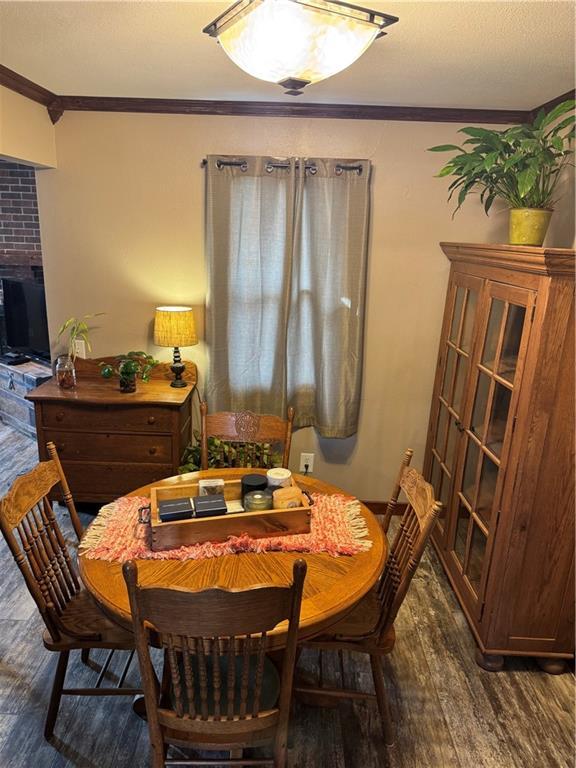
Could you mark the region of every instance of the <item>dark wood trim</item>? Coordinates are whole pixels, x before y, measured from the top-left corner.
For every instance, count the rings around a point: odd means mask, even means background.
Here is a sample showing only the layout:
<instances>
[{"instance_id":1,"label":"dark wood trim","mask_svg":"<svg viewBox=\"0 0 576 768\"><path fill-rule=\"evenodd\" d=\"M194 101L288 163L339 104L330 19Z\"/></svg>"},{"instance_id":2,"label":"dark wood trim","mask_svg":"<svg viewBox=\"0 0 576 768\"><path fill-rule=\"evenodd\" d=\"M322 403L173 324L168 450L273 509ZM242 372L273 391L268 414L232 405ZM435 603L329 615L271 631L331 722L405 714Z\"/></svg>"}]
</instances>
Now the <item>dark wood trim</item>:
<instances>
[{"instance_id":1,"label":"dark wood trim","mask_svg":"<svg viewBox=\"0 0 576 768\"><path fill-rule=\"evenodd\" d=\"M434 122L485 124L513 124L529 122L542 107L529 110L479 109L355 104L326 104L291 102L233 101L119 97L59 96L0 64L0 84L47 107L52 122L56 123L65 111L87 111L203 115L253 116L260 117L289 117ZM549 108L574 95L574 91L570 91L541 106Z\"/></svg>"},{"instance_id":2,"label":"dark wood trim","mask_svg":"<svg viewBox=\"0 0 576 768\"><path fill-rule=\"evenodd\" d=\"M535 118L541 109L543 109L546 111L550 110L559 104L567 100L576 98L576 90L573 89L569 91L556 97L545 103L534 108L531 112L531 121Z\"/></svg>"},{"instance_id":3,"label":"dark wood trim","mask_svg":"<svg viewBox=\"0 0 576 768\"><path fill-rule=\"evenodd\" d=\"M18 93L47 107L56 100L57 96L52 92L4 66L0 64L0 85Z\"/></svg>"},{"instance_id":4,"label":"dark wood trim","mask_svg":"<svg viewBox=\"0 0 576 768\"><path fill-rule=\"evenodd\" d=\"M493 123L503 124L524 122L530 113L526 111L512 110L453 109L446 108L369 105L297 103L248 101L189 100L104 97L61 96L61 102L65 110L178 114L321 118L367 120Z\"/></svg>"}]
</instances>

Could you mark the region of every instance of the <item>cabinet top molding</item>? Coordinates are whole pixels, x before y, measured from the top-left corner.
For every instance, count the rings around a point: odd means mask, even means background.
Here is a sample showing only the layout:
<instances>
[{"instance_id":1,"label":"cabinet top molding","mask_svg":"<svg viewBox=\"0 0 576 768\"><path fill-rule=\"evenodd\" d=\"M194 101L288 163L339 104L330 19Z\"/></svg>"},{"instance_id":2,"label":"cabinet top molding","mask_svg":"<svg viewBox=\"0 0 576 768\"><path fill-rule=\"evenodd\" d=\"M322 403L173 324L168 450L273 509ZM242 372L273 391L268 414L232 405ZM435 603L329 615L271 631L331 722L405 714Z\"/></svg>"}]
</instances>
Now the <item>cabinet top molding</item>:
<instances>
[{"instance_id":1,"label":"cabinet top molding","mask_svg":"<svg viewBox=\"0 0 576 768\"><path fill-rule=\"evenodd\" d=\"M551 248L532 246L523 246L500 244L481 244L441 242L440 246L450 261L472 263L506 268L529 273L574 279L576 259L576 250L563 248Z\"/></svg>"}]
</instances>

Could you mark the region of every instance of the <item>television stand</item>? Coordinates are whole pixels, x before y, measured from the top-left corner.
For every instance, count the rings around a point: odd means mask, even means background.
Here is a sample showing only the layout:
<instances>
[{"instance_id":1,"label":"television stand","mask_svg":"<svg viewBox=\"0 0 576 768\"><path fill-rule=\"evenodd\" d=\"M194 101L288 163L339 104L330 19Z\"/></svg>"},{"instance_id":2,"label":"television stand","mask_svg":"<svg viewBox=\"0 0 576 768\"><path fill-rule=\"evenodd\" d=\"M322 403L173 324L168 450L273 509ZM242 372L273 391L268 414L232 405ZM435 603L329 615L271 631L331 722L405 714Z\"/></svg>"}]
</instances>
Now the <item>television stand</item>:
<instances>
[{"instance_id":1,"label":"television stand","mask_svg":"<svg viewBox=\"0 0 576 768\"><path fill-rule=\"evenodd\" d=\"M0 356L0 363L11 366L18 365L29 362L31 360L27 356L20 354L11 352L7 352Z\"/></svg>"}]
</instances>

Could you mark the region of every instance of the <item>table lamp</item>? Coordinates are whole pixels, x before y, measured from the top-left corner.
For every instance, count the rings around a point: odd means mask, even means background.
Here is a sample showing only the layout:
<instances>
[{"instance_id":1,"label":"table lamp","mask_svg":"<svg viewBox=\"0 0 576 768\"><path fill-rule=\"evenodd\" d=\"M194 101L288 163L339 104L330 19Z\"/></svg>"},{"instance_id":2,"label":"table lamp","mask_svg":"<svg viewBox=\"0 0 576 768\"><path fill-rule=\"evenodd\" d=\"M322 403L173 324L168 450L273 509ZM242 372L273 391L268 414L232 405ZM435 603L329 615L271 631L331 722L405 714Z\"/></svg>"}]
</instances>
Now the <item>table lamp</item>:
<instances>
[{"instance_id":1,"label":"table lamp","mask_svg":"<svg viewBox=\"0 0 576 768\"><path fill-rule=\"evenodd\" d=\"M186 366L182 363L179 347L196 345L198 341L196 332L192 307L180 306L163 306L155 309L154 334L154 343L159 346L174 347L173 362L171 369L175 377L170 386L179 388L187 386L187 382L181 379Z\"/></svg>"}]
</instances>

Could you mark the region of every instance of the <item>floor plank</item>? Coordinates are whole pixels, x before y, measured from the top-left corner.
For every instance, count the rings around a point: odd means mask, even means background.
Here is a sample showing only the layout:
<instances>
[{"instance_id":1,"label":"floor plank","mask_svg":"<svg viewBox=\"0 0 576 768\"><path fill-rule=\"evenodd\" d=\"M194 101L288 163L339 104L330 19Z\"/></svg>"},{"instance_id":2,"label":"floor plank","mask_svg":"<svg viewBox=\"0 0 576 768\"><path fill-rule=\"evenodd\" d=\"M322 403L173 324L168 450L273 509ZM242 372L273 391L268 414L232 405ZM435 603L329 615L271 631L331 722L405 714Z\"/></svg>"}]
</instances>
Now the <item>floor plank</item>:
<instances>
[{"instance_id":1,"label":"floor plank","mask_svg":"<svg viewBox=\"0 0 576 768\"><path fill-rule=\"evenodd\" d=\"M344 703L326 711L295 703L290 739L290 768L565 768L575 768L574 743L574 676L547 676L531 660L509 660L504 672L490 673L480 669L473 659L474 641L434 552L427 552L396 622L397 640L394 652L385 664L391 708L397 721L397 744L389 750L384 746L377 708L369 702ZM149 765L147 726L134 715L128 700L64 698L51 745L42 738L43 725L56 659L41 644L42 623L4 542L0 541L0 748L0 768L144 768ZM0 422L0 494L4 493L15 477L38 461L34 442ZM371 687L370 664L359 654L345 654L346 684L367 690ZM67 684L88 685L97 673L81 664L79 657L71 659ZM325 667L326 680L339 681L340 672L336 657L327 657ZM314 673L317 668L317 653L304 652L300 663L305 672ZM123 659L118 656L110 667L109 684L115 681ZM74 540L69 520L60 513L61 523L71 544ZM139 684L136 666L130 671L129 684ZM102 663L103 653L93 653L93 667Z\"/></svg>"}]
</instances>

